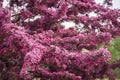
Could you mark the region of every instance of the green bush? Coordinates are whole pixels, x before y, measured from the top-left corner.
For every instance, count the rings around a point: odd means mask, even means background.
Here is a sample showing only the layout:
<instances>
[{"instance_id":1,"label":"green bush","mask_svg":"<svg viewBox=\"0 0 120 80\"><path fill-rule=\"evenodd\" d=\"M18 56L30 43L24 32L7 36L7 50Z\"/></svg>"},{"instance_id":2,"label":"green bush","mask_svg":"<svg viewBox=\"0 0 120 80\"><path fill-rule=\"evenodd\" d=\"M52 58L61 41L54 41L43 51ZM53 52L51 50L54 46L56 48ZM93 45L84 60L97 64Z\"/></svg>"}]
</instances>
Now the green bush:
<instances>
[{"instance_id":1,"label":"green bush","mask_svg":"<svg viewBox=\"0 0 120 80\"><path fill-rule=\"evenodd\" d=\"M118 60L116 59L120 58L120 37L113 39L111 42L110 46L108 46L108 50L111 52L112 56L112 60ZM115 73L115 74L119 80L120 78L120 69L118 68L113 71L113 73Z\"/></svg>"},{"instance_id":2,"label":"green bush","mask_svg":"<svg viewBox=\"0 0 120 80\"><path fill-rule=\"evenodd\" d=\"M112 56L112 60L116 60L116 59L120 58L120 37L113 39L111 42L110 46L108 46L108 50L111 52Z\"/></svg>"}]
</instances>

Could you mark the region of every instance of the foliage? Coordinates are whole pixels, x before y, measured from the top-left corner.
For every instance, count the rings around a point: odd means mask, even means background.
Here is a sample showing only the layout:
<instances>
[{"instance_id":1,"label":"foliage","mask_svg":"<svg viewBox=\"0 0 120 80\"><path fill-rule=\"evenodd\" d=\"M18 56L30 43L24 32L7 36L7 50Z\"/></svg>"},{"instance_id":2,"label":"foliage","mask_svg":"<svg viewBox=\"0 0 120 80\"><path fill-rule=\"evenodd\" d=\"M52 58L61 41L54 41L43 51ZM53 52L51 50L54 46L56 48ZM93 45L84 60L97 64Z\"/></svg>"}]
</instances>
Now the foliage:
<instances>
[{"instance_id":1,"label":"foliage","mask_svg":"<svg viewBox=\"0 0 120 80\"><path fill-rule=\"evenodd\" d=\"M114 60L115 60L119 59L120 55L120 44L119 46L120 42L120 37L118 37L112 40L110 45L108 47L109 52L110 51L112 55L112 58L111 63L113 59ZM120 75L119 77L120 73L120 68L115 68L117 69L113 70L114 73L118 79L120 79Z\"/></svg>"},{"instance_id":2,"label":"foliage","mask_svg":"<svg viewBox=\"0 0 120 80\"><path fill-rule=\"evenodd\" d=\"M112 53L112 59L116 60L117 59L120 57L120 44L119 46L120 42L120 37L116 37L118 38L113 39L111 42L110 46L108 46L108 50Z\"/></svg>"},{"instance_id":3,"label":"foliage","mask_svg":"<svg viewBox=\"0 0 120 80\"><path fill-rule=\"evenodd\" d=\"M38 77L42 80L94 80L98 78L103 79L101 78L107 77L111 80L115 80L115 75L110 71L120 67L120 59L113 61L109 64L109 60L111 60L111 53L107 50L106 46L110 44L111 39L116 38L114 37L120 36L120 21L119 19L120 15L120 11L116 9L112 9L103 5L98 4L93 0L9 0L9 5L5 8L2 7L2 2L5 0L1 0L0 3L0 66L1 64L0 71L0 79L5 80L31 80ZM66 21L70 21L74 22L76 26L72 28L66 29L60 24ZM105 4L109 6L113 6L111 0L105 0ZM98 44L104 44L103 47L96 51ZM90 17L90 12L94 12L97 16ZM90 52L82 52L83 48Z\"/></svg>"}]
</instances>

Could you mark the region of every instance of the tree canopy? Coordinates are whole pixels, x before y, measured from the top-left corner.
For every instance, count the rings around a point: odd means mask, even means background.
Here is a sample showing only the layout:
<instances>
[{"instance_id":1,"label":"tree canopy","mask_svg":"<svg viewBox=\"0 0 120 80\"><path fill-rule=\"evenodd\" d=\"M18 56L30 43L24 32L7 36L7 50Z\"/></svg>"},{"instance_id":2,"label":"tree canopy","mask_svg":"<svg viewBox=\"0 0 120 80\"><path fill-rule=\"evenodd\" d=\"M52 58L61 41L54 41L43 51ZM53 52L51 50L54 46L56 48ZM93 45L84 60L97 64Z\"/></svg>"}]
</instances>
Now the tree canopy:
<instances>
[{"instance_id":1,"label":"tree canopy","mask_svg":"<svg viewBox=\"0 0 120 80\"><path fill-rule=\"evenodd\" d=\"M98 78L103 79L101 78L107 77L111 80L115 80L115 77L111 70L112 69L120 68L120 61L119 59L110 63L109 62L111 59L111 53L106 49L112 39L120 35L120 11L117 9L113 9L109 7L112 6L112 0L104 0L104 5L97 4L94 0L9 0L7 7L3 8L3 1L5 0L0 0L0 66L1 64L0 71L0 79L5 80L31 80L38 77L41 80L94 80ZM66 21L72 21L76 25L65 30L65 26L60 24ZM97 49L99 44L104 44L100 49ZM96 14L96 16L91 16L90 13ZM87 52L84 52L83 49L87 49Z\"/></svg>"}]
</instances>

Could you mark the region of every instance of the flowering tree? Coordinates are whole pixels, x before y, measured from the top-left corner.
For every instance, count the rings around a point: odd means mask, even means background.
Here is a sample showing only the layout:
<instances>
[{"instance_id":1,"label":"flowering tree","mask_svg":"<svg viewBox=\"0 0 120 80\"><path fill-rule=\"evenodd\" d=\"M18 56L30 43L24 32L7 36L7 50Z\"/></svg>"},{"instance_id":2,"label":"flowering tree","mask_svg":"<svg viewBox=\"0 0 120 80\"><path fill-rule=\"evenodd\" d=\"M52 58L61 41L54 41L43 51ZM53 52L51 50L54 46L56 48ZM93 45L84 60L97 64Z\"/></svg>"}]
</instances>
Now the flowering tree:
<instances>
[{"instance_id":1,"label":"flowering tree","mask_svg":"<svg viewBox=\"0 0 120 80\"><path fill-rule=\"evenodd\" d=\"M111 80L115 80L115 76L111 72L112 69L120 68L120 60L118 60L108 63L111 58L111 53L107 50L107 46L110 44L110 40L120 35L120 12L119 10L108 7L113 5L111 0L105 0L104 3L107 7L103 5L98 4L93 0L9 0L8 6L4 9L2 6L4 0L1 0L0 3L0 67L0 79L5 80L31 80L35 78L40 78L40 80L94 80L97 78L103 79L101 78L107 77ZM72 21L76 25L71 28L65 30L64 26L60 24L66 21ZM103 44L103 48L102 46L98 51L97 49L98 44ZM91 12L97 15L95 16L90 16ZM87 52L83 52L83 48L87 50Z\"/></svg>"}]
</instances>

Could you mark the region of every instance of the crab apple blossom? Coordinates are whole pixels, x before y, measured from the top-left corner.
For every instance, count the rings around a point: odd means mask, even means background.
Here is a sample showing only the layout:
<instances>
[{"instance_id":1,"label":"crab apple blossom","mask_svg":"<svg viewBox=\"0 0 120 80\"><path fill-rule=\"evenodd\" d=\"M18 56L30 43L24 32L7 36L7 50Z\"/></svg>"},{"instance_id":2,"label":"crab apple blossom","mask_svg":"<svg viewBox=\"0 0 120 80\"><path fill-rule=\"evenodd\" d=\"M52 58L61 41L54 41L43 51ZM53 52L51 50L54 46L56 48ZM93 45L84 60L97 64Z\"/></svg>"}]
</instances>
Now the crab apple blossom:
<instances>
[{"instance_id":1,"label":"crab apple blossom","mask_svg":"<svg viewBox=\"0 0 120 80\"><path fill-rule=\"evenodd\" d=\"M94 0L9 0L8 5L4 8L2 3L6 0L1 0L0 3L0 67L0 80L33 80L34 78L38 78L41 80L94 80L99 78L101 79L107 77L111 80L115 80L115 75L110 71L120 67L120 60L113 61L109 64L109 60L111 60L111 53L107 49L107 47L110 43L112 39L120 35L120 11L117 9L113 9L109 7L112 6L112 0L105 0L103 5L101 5L96 3ZM65 22L71 21L76 25L66 29L64 25L61 24ZM91 12L97 15L95 16L90 16ZM98 50L98 45L104 45ZM85 49L87 52L82 51ZM107 6L107 7L104 5L109 5Z\"/></svg>"}]
</instances>

